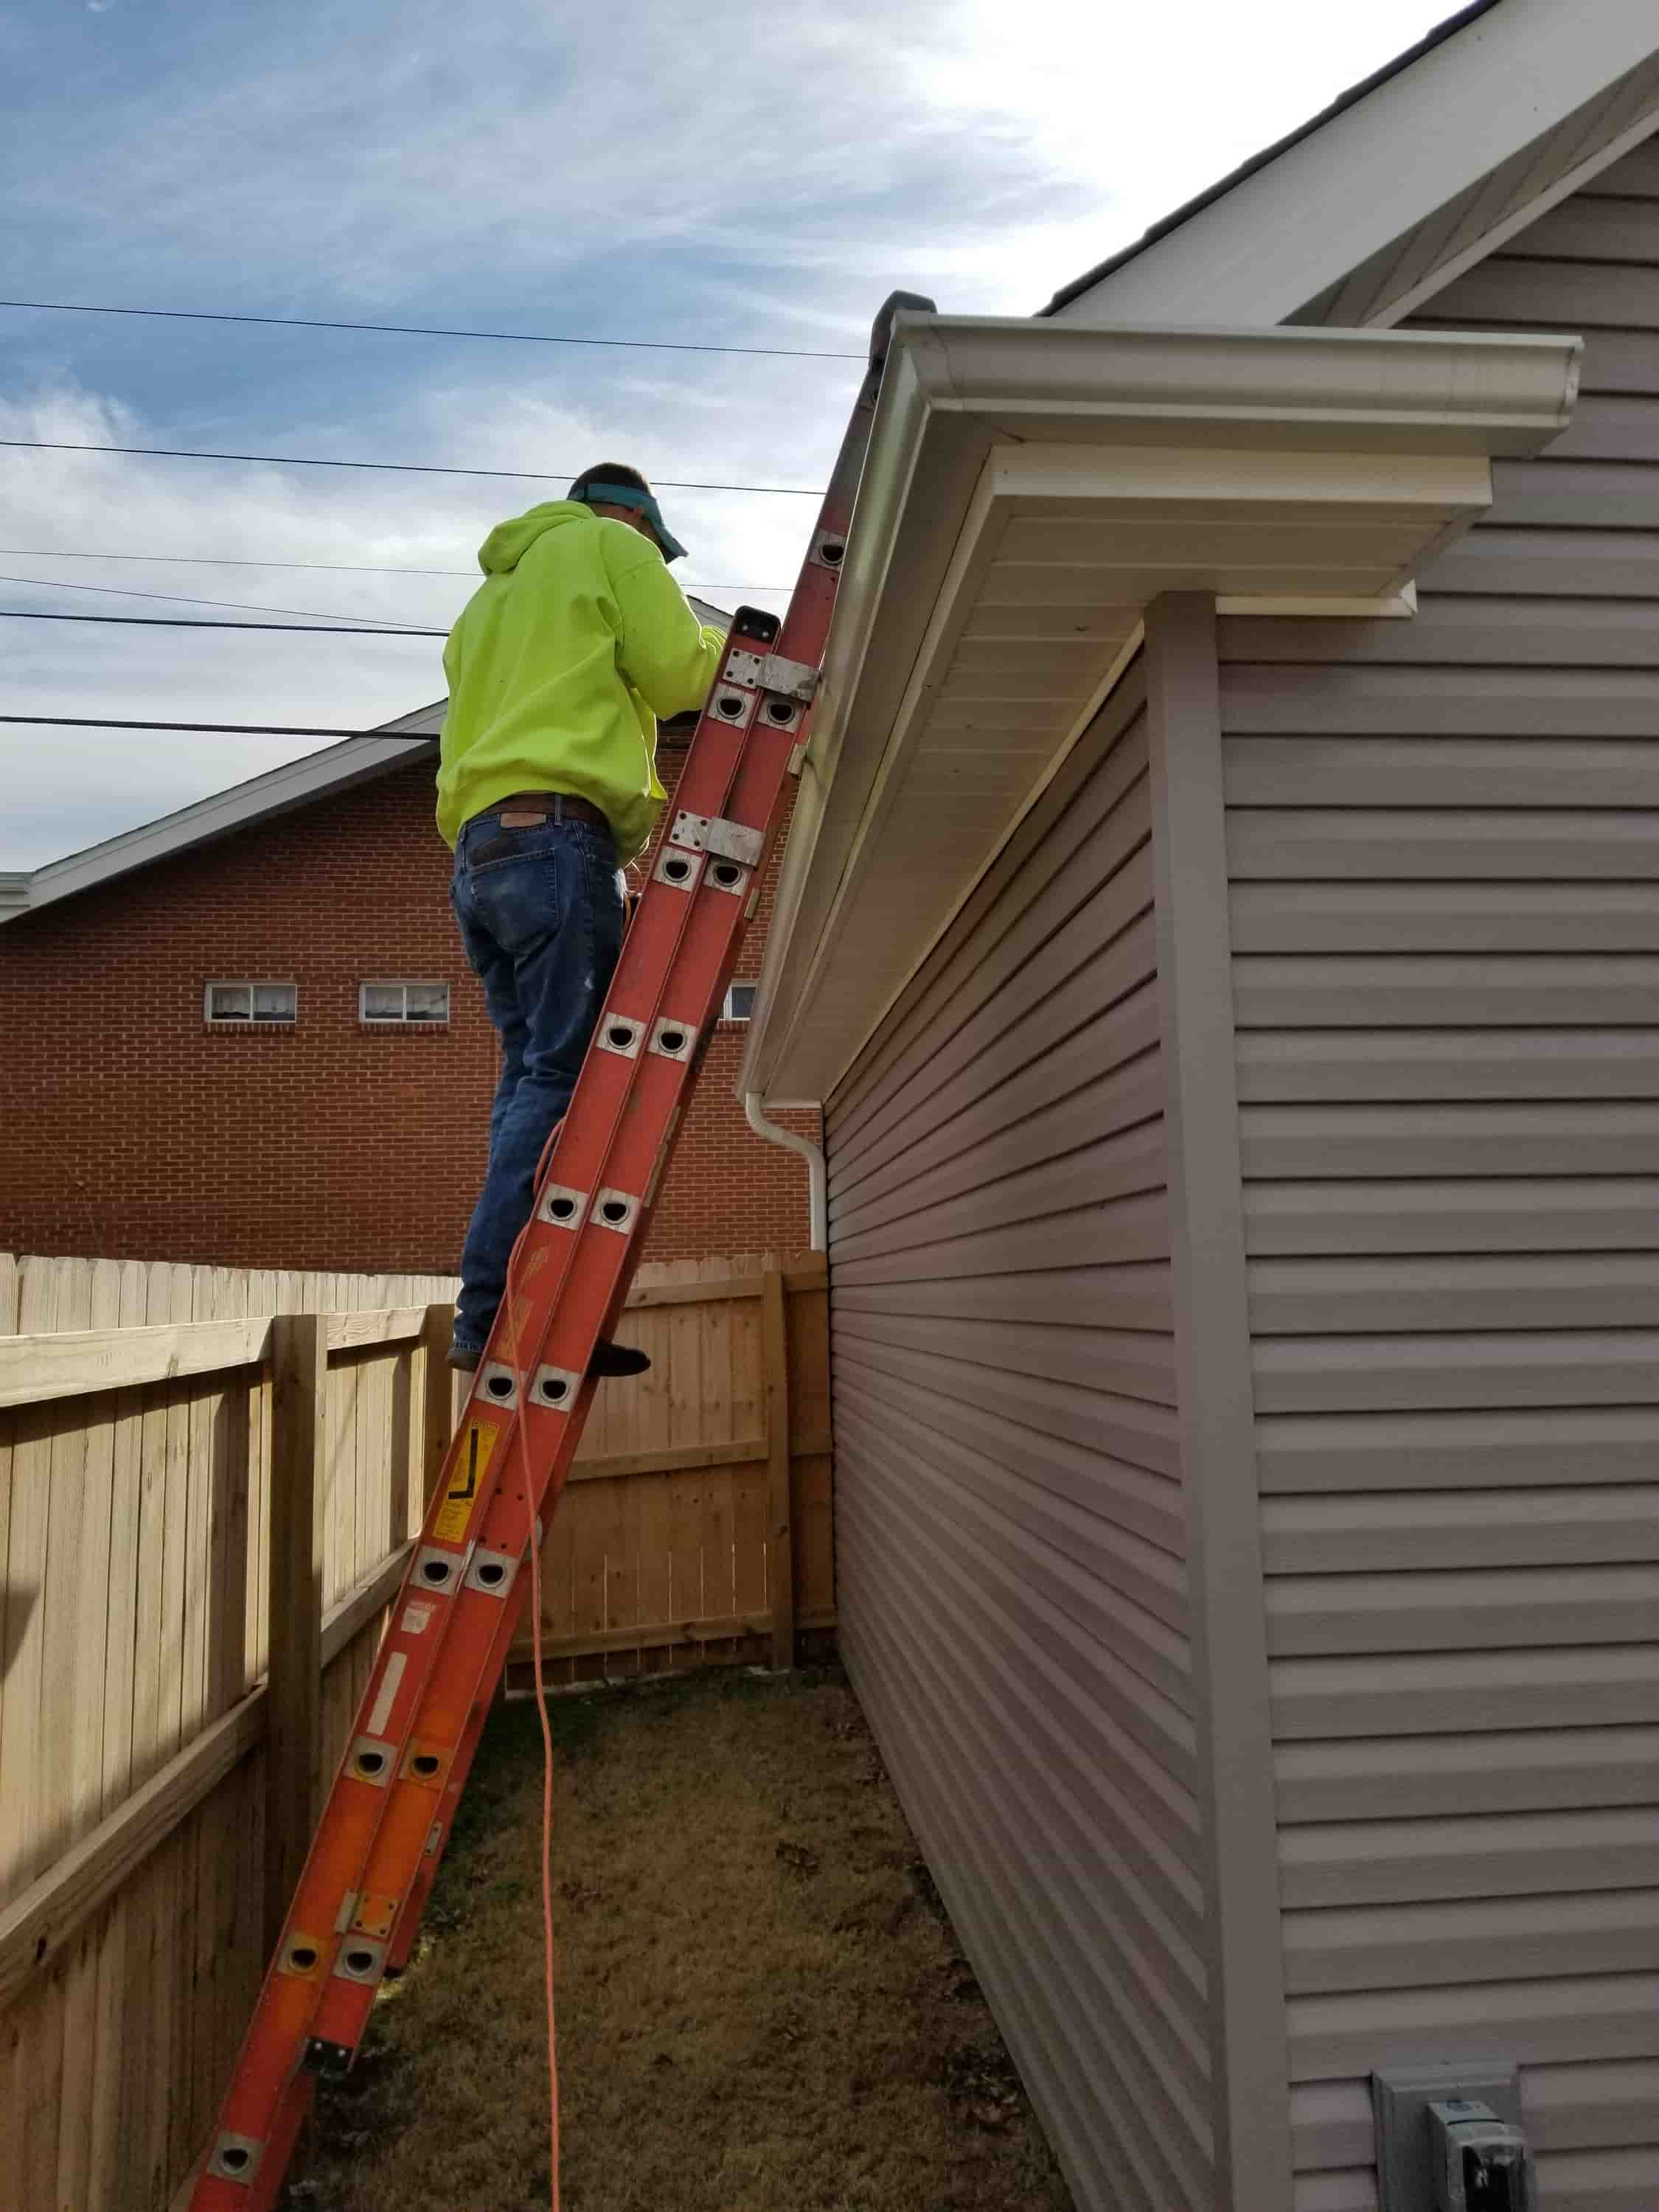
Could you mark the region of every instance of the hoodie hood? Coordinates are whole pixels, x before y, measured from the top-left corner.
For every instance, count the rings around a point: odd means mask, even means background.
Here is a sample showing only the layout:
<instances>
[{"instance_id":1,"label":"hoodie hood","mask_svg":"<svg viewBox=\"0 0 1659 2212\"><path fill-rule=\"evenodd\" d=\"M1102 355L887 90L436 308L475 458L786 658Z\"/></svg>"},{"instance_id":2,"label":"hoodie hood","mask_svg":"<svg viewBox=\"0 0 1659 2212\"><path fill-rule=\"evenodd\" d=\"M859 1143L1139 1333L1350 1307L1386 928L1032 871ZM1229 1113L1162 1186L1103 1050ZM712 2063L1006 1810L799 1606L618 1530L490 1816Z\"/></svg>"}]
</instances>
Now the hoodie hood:
<instances>
[{"instance_id":1,"label":"hoodie hood","mask_svg":"<svg viewBox=\"0 0 1659 2212\"><path fill-rule=\"evenodd\" d=\"M546 532L576 520L592 520L592 510L580 502L567 499L539 504L519 516L495 526L477 553L480 567L487 575L511 572L532 544Z\"/></svg>"}]
</instances>

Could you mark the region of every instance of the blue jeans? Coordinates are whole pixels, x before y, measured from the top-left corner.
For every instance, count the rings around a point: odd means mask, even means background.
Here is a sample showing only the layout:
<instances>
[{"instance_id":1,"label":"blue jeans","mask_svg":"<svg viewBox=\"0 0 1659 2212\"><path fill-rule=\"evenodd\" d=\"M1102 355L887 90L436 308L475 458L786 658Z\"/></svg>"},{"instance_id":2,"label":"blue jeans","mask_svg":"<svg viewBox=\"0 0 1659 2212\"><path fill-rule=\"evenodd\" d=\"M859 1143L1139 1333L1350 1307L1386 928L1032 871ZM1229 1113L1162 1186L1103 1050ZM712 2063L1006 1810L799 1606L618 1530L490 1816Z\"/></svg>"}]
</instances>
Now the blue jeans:
<instances>
[{"instance_id":1,"label":"blue jeans","mask_svg":"<svg viewBox=\"0 0 1659 2212\"><path fill-rule=\"evenodd\" d=\"M470 819L458 841L451 897L469 962L484 988L489 1014L501 1037L503 1066L490 1116L488 1170L465 1243L453 1340L456 1349L482 1351L501 1299L512 1246L532 1211L536 1170L548 1136L567 1109L619 956L623 930L624 890L608 833L574 820L503 830L495 810Z\"/></svg>"}]
</instances>

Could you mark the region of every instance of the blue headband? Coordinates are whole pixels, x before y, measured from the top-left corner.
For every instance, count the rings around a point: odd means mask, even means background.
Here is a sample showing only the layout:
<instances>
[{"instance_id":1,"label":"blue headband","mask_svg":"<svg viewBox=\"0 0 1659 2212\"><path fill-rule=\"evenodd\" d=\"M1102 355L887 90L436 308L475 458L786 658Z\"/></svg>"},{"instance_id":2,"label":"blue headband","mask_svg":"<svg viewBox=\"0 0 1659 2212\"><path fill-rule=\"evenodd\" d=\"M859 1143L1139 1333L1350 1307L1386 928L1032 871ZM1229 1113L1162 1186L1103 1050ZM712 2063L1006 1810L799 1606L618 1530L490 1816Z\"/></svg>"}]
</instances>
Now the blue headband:
<instances>
[{"instance_id":1,"label":"blue headband","mask_svg":"<svg viewBox=\"0 0 1659 2212\"><path fill-rule=\"evenodd\" d=\"M651 526L667 563L685 556L686 550L668 529L654 495L635 487L596 480L579 480L571 489L570 498L591 504L594 501L623 507L643 514Z\"/></svg>"}]
</instances>

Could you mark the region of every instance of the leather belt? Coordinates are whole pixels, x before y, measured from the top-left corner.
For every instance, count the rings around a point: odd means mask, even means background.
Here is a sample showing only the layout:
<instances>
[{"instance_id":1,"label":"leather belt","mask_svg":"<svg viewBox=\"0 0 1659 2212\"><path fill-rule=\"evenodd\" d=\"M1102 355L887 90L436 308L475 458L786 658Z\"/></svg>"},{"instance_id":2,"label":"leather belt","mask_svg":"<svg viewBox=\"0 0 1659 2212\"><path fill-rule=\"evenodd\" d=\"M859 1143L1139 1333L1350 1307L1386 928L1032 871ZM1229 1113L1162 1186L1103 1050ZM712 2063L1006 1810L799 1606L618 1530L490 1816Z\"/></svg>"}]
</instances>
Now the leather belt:
<instances>
[{"instance_id":1,"label":"leather belt","mask_svg":"<svg viewBox=\"0 0 1659 2212\"><path fill-rule=\"evenodd\" d=\"M556 821L572 820L589 824L610 833L611 824L603 809L576 795L548 791L516 793L493 804L483 811L497 816L506 827L527 827L546 821L550 817Z\"/></svg>"}]
</instances>

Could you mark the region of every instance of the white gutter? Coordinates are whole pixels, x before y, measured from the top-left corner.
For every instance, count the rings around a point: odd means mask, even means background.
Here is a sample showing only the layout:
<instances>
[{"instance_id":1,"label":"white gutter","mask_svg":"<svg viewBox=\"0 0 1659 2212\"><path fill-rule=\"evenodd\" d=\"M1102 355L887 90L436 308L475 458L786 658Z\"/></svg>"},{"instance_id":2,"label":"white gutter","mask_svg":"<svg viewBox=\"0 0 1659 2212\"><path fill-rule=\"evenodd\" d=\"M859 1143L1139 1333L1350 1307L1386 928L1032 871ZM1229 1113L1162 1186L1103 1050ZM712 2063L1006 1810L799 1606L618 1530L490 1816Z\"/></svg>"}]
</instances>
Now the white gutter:
<instances>
[{"instance_id":1,"label":"white gutter","mask_svg":"<svg viewBox=\"0 0 1659 2212\"><path fill-rule=\"evenodd\" d=\"M769 1121L765 1115L760 1093L750 1090L744 1093L744 1110L749 1127L760 1137L799 1154L808 1164L811 1250L820 1252L827 1250L827 1177L825 1157L822 1146Z\"/></svg>"}]
</instances>

